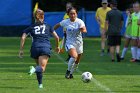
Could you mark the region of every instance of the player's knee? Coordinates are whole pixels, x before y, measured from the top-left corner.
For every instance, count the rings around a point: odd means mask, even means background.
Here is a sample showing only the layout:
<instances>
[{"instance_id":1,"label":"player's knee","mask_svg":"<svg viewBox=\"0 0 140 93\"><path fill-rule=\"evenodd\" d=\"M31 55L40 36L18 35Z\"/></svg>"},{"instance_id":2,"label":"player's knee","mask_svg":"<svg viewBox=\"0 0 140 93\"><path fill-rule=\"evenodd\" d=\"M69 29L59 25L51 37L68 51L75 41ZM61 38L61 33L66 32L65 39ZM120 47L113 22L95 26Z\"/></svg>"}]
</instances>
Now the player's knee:
<instances>
[{"instance_id":1,"label":"player's knee","mask_svg":"<svg viewBox=\"0 0 140 93\"><path fill-rule=\"evenodd\" d=\"M78 55L76 52L74 52L70 54L70 56L76 59L77 59Z\"/></svg>"},{"instance_id":2,"label":"player's knee","mask_svg":"<svg viewBox=\"0 0 140 93\"><path fill-rule=\"evenodd\" d=\"M74 54L73 57L75 60L77 59L78 55L76 54Z\"/></svg>"}]
</instances>

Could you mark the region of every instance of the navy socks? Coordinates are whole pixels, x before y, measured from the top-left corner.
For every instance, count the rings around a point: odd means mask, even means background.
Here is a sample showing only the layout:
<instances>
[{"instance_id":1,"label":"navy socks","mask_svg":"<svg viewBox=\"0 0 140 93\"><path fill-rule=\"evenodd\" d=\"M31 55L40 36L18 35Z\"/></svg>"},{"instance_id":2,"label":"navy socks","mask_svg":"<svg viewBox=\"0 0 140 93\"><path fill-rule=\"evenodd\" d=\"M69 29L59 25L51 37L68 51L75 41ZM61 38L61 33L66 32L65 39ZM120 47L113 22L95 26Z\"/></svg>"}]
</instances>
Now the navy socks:
<instances>
[{"instance_id":1,"label":"navy socks","mask_svg":"<svg viewBox=\"0 0 140 93\"><path fill-rule=\"evenodd\" d=\"M41 67L42 66L36 66L36 74L38 82L38 84L42 84L42 78L43 76L42 71L43 71Z\"/></svg>"}]
</instances>

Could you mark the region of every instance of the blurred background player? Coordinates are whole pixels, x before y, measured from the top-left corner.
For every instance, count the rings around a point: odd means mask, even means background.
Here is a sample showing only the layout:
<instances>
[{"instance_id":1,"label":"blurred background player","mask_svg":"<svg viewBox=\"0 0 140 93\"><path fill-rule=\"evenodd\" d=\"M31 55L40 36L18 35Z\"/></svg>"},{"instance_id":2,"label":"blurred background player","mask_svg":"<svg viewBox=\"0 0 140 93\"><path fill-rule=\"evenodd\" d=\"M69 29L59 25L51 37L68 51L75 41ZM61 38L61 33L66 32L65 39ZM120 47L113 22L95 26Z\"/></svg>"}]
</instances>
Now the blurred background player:
<instances>
[{"instance_id":1,"label":"blurred background player","mask_svg":"<svg viewBox=\"0 0 140 93\"><path fill-rule=\"evenodd\" d=\"M33 38L33 42L32 43L30 53L31 51L31 57L35 60L36 64L36 65L35 69L32 65L30 68L29 74L32 75L34 73L36 73L37 78L39 86L39 88L43 88L42 81L43 74L41 74L45 71L48 60L50 58L51 50L51 46L50 41L49 39L51 34L55 37L56 41L56 46L57 52L59 52L58 41L59 43L59 38L55 31L53 31L49 25L45 23L44 22L44 14L43 10L37 9L37 11L35 13L35 17L36 21L35 24L31 25L30 27L25 30L24 30L23 34L21 38L21 42L20 46L19 57L22 57L23 55L23 50L26 37L30 34Z\"/></svg>"},{"instance_id":2,"label":"blurred background player","mask_svg":"<svg viewBox=\"0 0 140 93\"><path fill-rule=\"evenodd\" d=\"M63 18L64 20L69 18L68 11L68 9L72 8L72 6L73 6L71 2L67 2L66 5L66 12ZM64 37L62 38L64 38L64 42L65 42L66 36L66 30L67 29L63 28L64 33ZM70 61L69 60L71 56L68 54L68 59L67 57L66 61Z\"/></svg>"},{"instance_id":3,"label":"blurred background player","mask_svg":"<svg viewBox=\"0 0 140 93\"><path fill-rule=\"evenodd\" d=\"M129 61L134 62L136 62L137 56L137 50L138 42L137 41L138 37L138 33L139 27L138 22L140 15L140 6L138 2L137 2L133 4L133 8L134 12L132 15L132 45L131 45L132 59Z\"/></svg>"},{"instance_id":4,"label":"blurred background player","mask_svg":"<svg viewBox=\"0 0 140 93\"><path fill-rule=\"evenodd\" d=\"M67 12L68 12L68 9L73 7L72 3L71 2L67 2L66 5L66 12L63 18L64 20L69 18L69 16Z\"/></svg>"},{"instance_id":5,"label":"blurred background player","mask_svg":"<svg viewBox=\"0 0 140 93\"><path fill-rule=\"evenodd\" d=\"M138 36L138 43L137 56L137 62L140 62L140 8L139 9L139 14L138 23L139 27ZM139 2L139 7L140 7L140 3Z\"/></svg>"},{"instance_id":6,"label":"blurred background player","mask_svg":"<svg viewBox=\"0 0 140 93\"><path fill-rule=\"evenodd\" d=\"M132 30L132 17L131 16L133 12L133 5L132 3L126 11L127 17L125 28L126 27L125 37L125 41L123 50L122 51L121 60L123 60L127 51L132 38L131 32Z\"/></svg>"},{"instance_id":7,"label":"blurred background player","mask_svg":"<svg viewBox=\"0 0 140 93\"><path fill-rule=\"evenodd\" d=\"M67 69L65 77L68 79L72 79L73 77L73 73L76 68L77 68L80 61L81 55L82 57L83 49L83 44L82 33L86 33L87 32L86 29L85 25L83 21L81 19L77 18L77 10L75 8L71 8L69 9L68 10L68 14L70 18L62 21L54 26L54 30L58 29L61 26L65 28L66 28L66 36L67 34L66 41L66 50L69 54L72 57L69 60L68 65L68 69Z\"/></svg>"},{"instance_id":8,"label":"blurred background player","mask_svg":"<svg viewBox=\"0 0 140 93\"><path fill-rule=\"evenodd\" d=\"M120 54L119 56L120 51L121 39L121 31L123 24L123 16L122 12L117 9L117 2L116 0L112 0L110 3L110 7L113 9L107 13L106 20L105 29L107 30L108 40L108 44L110 47L110 53L112 58L112 62L116 61L115 60L115 59L114 55L116 49L116 51L117 62L118 62L122 61L120 59ZM108 31L107 29L108 26Z\"/></svg>"},{"instance_id":9,"label":"blurred background player","mask_svg":"<svg viewBox=\"0 0 140 93\"><path fill-rule=\"evenodd\" d=\"M107 12L111 10L112 9L108 7L108 1L106 0L102 0L102 7L98 8L96 12L96 19L98 23L100 26L101 42L101 56L105 55L104 54L105 44L106 46L105 42L106 40L105 27L105 21ZM109 53L109 48L108 51Z\"/></svg>"}]
</instances>

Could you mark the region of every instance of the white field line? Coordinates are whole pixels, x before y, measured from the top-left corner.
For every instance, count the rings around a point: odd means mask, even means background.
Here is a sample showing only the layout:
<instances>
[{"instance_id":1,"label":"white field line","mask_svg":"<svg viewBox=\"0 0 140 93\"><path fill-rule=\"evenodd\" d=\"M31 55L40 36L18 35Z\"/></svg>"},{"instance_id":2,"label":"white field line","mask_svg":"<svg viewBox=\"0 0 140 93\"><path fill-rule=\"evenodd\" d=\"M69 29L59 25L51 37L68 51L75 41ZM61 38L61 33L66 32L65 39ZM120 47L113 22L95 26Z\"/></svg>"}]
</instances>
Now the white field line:
<instances>
[{"instance_id":1,"label":"white field line","mask_svg":"<svg viewBox=\"0 0 140 93\"><path fill-rule=\"evenodd\" d=\"M99 81L94 78L92 80L99 88L100 86L100 89L104 90L109 93L114 93L116 92L112 92L112 90L106 86L101 84ZM52 50L53 54L61 61L65 64L67 64L67 63L63 57L62 57L58 54ZM76 71L81 74L84 73L78 69Z\"/></svg>"}]
</instances>

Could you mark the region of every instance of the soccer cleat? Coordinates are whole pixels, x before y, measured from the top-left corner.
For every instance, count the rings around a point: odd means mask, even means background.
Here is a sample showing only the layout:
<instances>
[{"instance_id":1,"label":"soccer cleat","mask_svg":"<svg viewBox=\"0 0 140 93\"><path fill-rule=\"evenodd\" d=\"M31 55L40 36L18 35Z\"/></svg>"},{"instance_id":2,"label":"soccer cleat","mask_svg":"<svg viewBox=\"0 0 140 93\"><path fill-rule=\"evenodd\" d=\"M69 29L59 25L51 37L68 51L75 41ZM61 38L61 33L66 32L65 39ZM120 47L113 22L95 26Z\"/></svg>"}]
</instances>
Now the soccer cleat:
<instances>
[{"instance_id":1,"label":"soccer cleat","mask_svg":"<svg viewBox=\"0 0 140 93\"><path fill-rule=\"evenodd\" d=\"M39 88L42 89L43 88L43 84L39 84Z\"/></svg>"},{"instance_id":2,"label":"soccer cleat","mask_svg":"<svg viewBox=\"0 0 140 93\"><path fill-rule=\"evenodd\" d=\"M114 58L113 60L112 58L112 62L115 62Z\"/></svg>"},{"instance_id":3,"label":"soccer cleat","mask_svg":"<svg viewBox=\"0 0 140 93\"><path fill-rule=\"evenodd\" d=\"M121 58L120 58L119 54L116 55L117 59L117 62L121 62Z\"/></svg>"},{"instance_id":4,"label":"soccer cleat","mask_svg":"<svg viewBox=\"0 0 140 93\"><path fill-rule=\"evenodd\" d=\"M140 60L137 59L136 62L140 62Z\"/></svg>"},{"instance_id":5,"label":"soccer cleat","mask_svg":"<svg viewBox=\"0 0 140 93\"><path fill-rule=\"evenodd\" d=\"M65 76L65 78L69 79L70 71L67 70Z\"/></svg>"},{"instance_id":6,"label":"soccer cleat","mask_svg":"<svg viewBox=\"0 0 140 93\"><path fill-rule=\"evenodd\" d=\"M132 62L136 62L136 59L133 58L129 61Z\"/></svg>"},{"instance_id":7,"label":"soccer cleat","mask_svg":"<svg viewBox=\"0 0 140 93\"><path fill-rule=\"evenodd\" d=\"M32 66L30 66L29 76L30 75L31 76L34 72L35 74L35 68Z\"/></svg>"},{"instance_id":8,"label":"soccer cleat","mask_svg":"<svg viewBox=\"0 0 140 93\"><path fill-rule=\"evenodd\" d=\"M124 60L124 58L122 57L119 59Z\"/></svg>"},{"instance_id":9,"label":"soccer cleat","mask_svg":"<svg viewBox=\"0 0 140 93\"><path fill-rule=\"evenodd\" d=\"M73 79L73 75L71 73L69 79Z\"/></svg>"}]
</instances>

